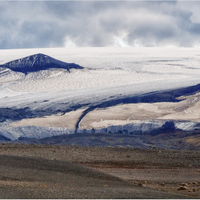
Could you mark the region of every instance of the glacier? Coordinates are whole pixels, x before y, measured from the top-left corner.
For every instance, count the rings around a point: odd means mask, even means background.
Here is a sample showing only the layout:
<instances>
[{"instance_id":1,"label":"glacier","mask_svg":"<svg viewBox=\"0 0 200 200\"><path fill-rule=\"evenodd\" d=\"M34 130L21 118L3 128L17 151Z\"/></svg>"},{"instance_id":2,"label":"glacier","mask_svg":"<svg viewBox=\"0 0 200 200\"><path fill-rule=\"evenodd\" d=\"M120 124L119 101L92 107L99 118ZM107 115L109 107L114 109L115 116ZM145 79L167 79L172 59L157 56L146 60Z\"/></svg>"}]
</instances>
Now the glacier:
<instances>
[{"instance_id":1,"label":"glacier","mask_svg":"<svg viewBox=\"0 0 200 200\"><path fill-rule=\"evenodd\" d=\"M11 127L10 124L14 121L26 118L33 118L49 116L53 114L64 114L81 108L86 110L92 108L98 109L100 105L109 106L120 103L134 102L138 99L145 99L144 102L152 102L149 98L144 98L153 95L162 94L184 88L192 87L200 83L200 65L199 67L200 56L197 49L183 48L57 48L53 49L32 49L10 50L0 50L0 117L1 127L0 134L12 140L22 137L33 138L42 138L50 136L65 134L71 134L75 131L67 128L43 127L32 126L28 127ZM198 124L190 121L177 123L175 127L185 130L190 128L191 131ZM129 127L142 127L150 130L150 123L146 122L140 125L133 125ZM160 128L166 121L161 122L157 122L151 127ZM114 130L122 129L118 127L109 127ZM166 99L161 100L166 102ZM155 101L159 101L159 98Z\"/></svg>"}]
</instances>

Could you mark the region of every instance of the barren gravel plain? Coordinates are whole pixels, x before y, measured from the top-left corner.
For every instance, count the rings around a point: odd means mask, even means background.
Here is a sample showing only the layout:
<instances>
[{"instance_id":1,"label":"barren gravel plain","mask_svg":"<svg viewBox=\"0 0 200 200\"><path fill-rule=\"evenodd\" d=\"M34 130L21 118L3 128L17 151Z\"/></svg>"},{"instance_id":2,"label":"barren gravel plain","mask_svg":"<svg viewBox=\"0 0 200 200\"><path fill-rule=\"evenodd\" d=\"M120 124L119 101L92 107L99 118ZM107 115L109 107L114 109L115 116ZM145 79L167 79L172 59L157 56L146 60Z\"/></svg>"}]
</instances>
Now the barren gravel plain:
<instances>
[{"instance_id":1,"label":"barren gravel plain","mask_svg":"<svg viewBox=\"0 0 200 200\"><path fill-rule=\"evenodd\" d=\"M0 195L1 199L8 198L13 198L17 199L22 198L30 199L39 198L85 198L126 198L130 199L139 198L171 198L175 199L192 198L200 198L200 151L178 150L150 149L128 148L100 147L88 147L60 145L46 145L26 144L2 143L0 146Z\"/></svg>"}]
</instances>

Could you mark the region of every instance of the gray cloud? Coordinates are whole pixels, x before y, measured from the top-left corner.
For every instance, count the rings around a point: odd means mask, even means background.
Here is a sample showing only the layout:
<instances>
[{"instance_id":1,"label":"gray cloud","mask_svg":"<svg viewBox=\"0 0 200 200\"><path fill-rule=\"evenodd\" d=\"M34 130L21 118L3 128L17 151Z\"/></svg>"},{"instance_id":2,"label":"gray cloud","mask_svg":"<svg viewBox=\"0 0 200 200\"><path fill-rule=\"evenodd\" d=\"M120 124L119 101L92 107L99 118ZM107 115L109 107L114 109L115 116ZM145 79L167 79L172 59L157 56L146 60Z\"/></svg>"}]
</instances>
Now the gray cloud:
<instances>
[{"instance_id":1,"label":"gray cloud","mask_svg":"<svg viewBox=\"0 0 200 200\"><path fill-rule=\"evenodd\" d=\"M168 46L195 46L200 45L200 12L200 2L170 1L169 2L163 1L147 2L149 1L85 1L24 1L14 2L0 2L0 49L17 48L61 47L73 45L78 46Z\"/></svg>"}]
</instances>

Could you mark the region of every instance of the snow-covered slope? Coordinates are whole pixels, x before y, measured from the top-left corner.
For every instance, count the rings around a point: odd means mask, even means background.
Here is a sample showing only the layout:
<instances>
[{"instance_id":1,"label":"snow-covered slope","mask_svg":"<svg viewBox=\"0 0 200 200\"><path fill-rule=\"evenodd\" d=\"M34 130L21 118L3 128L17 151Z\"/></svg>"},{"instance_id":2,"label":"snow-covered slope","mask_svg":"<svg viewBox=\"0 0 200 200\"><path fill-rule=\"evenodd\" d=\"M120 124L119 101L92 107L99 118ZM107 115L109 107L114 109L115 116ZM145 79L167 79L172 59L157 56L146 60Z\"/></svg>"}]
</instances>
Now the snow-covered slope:
<instances>
[{"instance_id":1,"label":"snow-covered slope","mask_svg":"<svg viewBox=\"0 0 200 200\"><path fill-rule=\"evenodd\" d=\"M7 128L1 128L0 126L0 135L4 136L4 137L9 139L11 140L15 140L19 138L43 138L55 136L57 135L70 134L74 133L74 130L70 130L66 128L60 128L48 127L30 126L25 126L25 127Z\"/></svg>"},{"instance_id":2,"label":"snow-covered slope","mask_svg":"<svg viewBox=\"0 0 200 200\"><path fill-rule=\"evenodd\" d=\"M7 68L1 68L0 66L0 84L5 83L11 82L22 79L24 78L24 74L22 73L18 73L11 70Z\"/></svg>"}]
</instances>

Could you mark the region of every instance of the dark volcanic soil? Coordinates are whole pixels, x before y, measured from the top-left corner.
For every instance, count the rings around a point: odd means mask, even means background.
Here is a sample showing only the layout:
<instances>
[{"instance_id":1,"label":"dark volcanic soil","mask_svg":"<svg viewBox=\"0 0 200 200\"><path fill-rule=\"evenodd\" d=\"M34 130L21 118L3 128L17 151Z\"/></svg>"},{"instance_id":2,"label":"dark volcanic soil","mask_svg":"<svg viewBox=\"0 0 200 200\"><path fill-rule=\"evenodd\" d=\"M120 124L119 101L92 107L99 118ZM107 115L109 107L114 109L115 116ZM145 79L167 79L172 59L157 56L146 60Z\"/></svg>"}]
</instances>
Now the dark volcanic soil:
<instances>
[{"instance_id":1,"label":"dark volcanic soil","mask_svg":"<svg viewBox=\"0 0 200 200\"><path fill-rule=\"evenodd\" d=\"M11 144L0 144L0 197L3 198L94 198L176 198L200 198L200 151L170 150L157 149L153 150L148 149L91 147L62 146L46 145L33 145Z\"/></svg>"}]
</instances>

